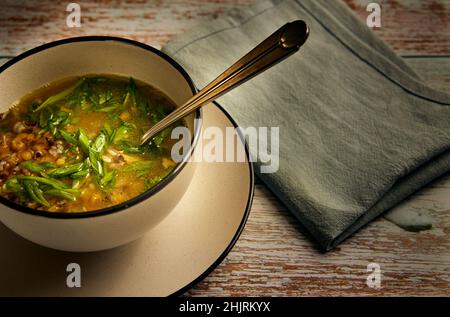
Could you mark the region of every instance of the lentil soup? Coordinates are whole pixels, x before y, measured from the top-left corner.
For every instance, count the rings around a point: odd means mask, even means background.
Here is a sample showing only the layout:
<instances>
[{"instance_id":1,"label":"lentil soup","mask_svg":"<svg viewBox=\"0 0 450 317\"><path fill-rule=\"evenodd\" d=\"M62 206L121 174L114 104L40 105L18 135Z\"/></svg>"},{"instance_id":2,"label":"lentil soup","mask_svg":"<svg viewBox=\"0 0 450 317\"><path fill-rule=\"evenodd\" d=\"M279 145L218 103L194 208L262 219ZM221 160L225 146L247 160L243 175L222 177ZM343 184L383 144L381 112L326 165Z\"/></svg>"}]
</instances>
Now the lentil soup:
<instances>
[{"instance_id":1,"label":"lentil soup","mask_svg":"<svg viewBox=\"0 0 450 317\"><path fill-rule=\"evenodd\" d=\"M175 107L174 103L160 91L144 83L120 76L100 75L90 75L83 77L73 77L54 82L38 89L25 96L8 111L0 115L0 195L19 204L32 208L53 212L81 212L97 210L122 203L135 197L156 185L173 170L176 164L171 158L171 149L176 140L170 138L172 129L183 124L179 122L158 134L148 145L141 146L139 140L144 132L172 111Z\"/></svg>"}]
</instances>

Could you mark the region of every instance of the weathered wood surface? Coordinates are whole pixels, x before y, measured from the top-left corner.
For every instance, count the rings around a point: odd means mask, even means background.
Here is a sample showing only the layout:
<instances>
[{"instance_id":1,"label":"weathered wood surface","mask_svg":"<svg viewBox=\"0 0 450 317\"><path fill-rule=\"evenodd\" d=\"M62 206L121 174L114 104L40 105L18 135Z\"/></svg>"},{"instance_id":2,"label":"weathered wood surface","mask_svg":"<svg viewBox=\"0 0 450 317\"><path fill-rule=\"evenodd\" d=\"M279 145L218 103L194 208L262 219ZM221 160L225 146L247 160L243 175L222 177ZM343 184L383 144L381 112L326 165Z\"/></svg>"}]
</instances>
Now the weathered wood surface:
<instances>
[{"instance_id":1,"label":"weathered wood surface","mask_svg":"<svg viewBox=\"0 0 450 317\"><path fill-rule=\"evenodd\" d=\"M450 53L450 1L446 0L386 0L382 1L362 0L345 0L349 7L353 10L365 21L368 13L366 7L368 3L373 2L381 4L382 11L381 18L381 28L374 31L395 49L398 54L403 55L425 55L429 54L438 55L445 55Z\"/></svg>"},{"instance_id":2,"label":"weathered wood surface","mask_svg":"<svg viewBox=\"0 0 450 317\"><path fill-rule=\"evenodd\" d=\"M159 47L168 41L172 36L206 20L217 18L224 14L227 9L244 7L256 2L258 0L158 0L150 1L134 0L122 1L112 0L90 1L74 1L82 6L82 28L68 28L65 23L67 14L65 10L68 3L73 1L56 1L48 0L34 1L0 0L0 55L14 56L23 51L43 43L66 37L86 35L110 35L126 37ZM384 0L376 2L382 5L382 27L376 32L401 54L450 54L450 0ZM364 21L367 17L366 6L370 0L344 0Z\"/></svg>"},{"instance_id":3,"label":"weathered wood surface","mask_svg":"<svg viewBox=\"0 0 450 317\"><path fill-rule=\"evenodd\" d=\"M321 254L297 222L264 185L257 183L255 191L255 197L249 220L241 237L232 251L221 265L202 282L185 295L202 296L215 295L219 296L266 295L272 296L311 295L450 295L450 174L433 183L396 208L428 210L433 218L433 229L418 233L406 232L381 217L368 225L336 249L326 254ZM96 2L79 1L82 8L82 29L70 29L65 26L65 1L24 1L0 0L0 56L9 57L40 44L65 37L84 35L111 35L131 38L156 46L161 46L172 36L208 19L220 17L230 8L245 7L255 0L194 0L127 1L122 2L106 0ZM378 2L382 4L382 28L375 31L401 55L450 55L450 1L389 0ZM450 57L414 57L406 60L434 88L450 91ZM366 287L367 264L373 262L380 263L383 278L381 290ZM370 1L360 0L344 0L361 18L366 19L365 5Z\"/></svg>"}]
</instances>

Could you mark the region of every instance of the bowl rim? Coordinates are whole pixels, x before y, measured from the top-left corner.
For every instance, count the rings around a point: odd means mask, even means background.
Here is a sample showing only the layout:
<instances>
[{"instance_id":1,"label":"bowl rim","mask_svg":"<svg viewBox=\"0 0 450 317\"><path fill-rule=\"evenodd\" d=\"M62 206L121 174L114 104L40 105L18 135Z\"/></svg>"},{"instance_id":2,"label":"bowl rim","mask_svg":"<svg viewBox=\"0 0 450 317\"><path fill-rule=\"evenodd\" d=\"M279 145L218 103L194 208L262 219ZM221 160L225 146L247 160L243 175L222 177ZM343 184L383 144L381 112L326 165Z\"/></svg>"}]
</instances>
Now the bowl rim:
<instances>
[{"instance_id":1,"label":"bowl rim","mask_svg":"<svg viewBox=\"0 0 450 317\"><path fill-rule=\"evenodd\" d=\"M122 211L142 202L157 193L169 184L182 170L186 166L196 147L199 139L203 120L201 108L196 110L194 124L194 133L189 152L184 155L183 159L165 178L152 188L133 198L117 205L92 211L80 212L51 212L27 207L16 203L0 196L0 204L21 212L27 214L49 218L66 219L76 219L103 216ZM18 62L30 56L40 52L54 47L72 43L85 42L92 42L111 41L141 48L162 58L178 71L183 77L188 84L193 94L197 93L198 89L194 85L193 81L184 68L168 55L153 47L143 43L133 40L119 37L109 36L82 36L80 37L74 37L53 41L33 48L24 52L9 60L4 64L0 66L0 75L7 69Z\"/></svg>"}]
</instances>

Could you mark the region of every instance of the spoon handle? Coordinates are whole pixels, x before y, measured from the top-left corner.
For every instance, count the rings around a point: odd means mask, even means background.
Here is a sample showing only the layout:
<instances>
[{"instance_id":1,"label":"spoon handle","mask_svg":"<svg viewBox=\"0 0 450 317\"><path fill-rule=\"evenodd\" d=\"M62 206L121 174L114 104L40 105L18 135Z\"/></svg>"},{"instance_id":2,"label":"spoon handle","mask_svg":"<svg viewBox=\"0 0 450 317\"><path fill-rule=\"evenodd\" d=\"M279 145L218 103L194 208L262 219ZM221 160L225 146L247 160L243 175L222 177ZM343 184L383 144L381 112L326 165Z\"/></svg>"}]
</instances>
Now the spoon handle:
<instances>
[{"instance_id":1,"label":"spoon handle","mask_svg":"<svg viewBox=\"0 0 450 317\"><path fill-rule=\"evenodd\" d=\"M211 82L185 103L152 127L141 137L141 144L143 144L148 140L172 124L196 110L198 108L212 101L242 84L248 80L271 67L299 50L306 40L309 34L309 29L306 23L300 19L286 24L280 28Z\"/></svg>"}]
</instances>

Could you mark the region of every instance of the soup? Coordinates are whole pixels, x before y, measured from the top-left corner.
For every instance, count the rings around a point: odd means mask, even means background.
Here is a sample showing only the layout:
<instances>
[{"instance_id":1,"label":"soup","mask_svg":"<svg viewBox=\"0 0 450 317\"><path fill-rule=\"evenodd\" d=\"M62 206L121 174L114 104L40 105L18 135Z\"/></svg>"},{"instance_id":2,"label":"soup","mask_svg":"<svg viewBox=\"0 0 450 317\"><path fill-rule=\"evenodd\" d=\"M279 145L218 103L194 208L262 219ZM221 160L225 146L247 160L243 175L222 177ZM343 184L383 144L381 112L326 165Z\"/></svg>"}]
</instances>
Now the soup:
<instances>
[{"instance_id":1,"label":"soup","mask_svg":"<svg viewBox=\"0 0 450 317\"><path fill-rule=\"evenodd\" d=\"M23 98L7 112L0 115L0 195L19 204L32 208L53 212L81 212L97 210L122 203L135 197L156 185L173 170L176 165L171 158L171 149L176 140L170 138L172 129L184 123L180 122L156 135L148 145L140 146L140 139L142 134L174 109L174 103L160 91L146 84L125 77L100 75L98 76L74 77L55 82L38 89Z\"/></svg>"}]
</instances>

